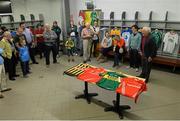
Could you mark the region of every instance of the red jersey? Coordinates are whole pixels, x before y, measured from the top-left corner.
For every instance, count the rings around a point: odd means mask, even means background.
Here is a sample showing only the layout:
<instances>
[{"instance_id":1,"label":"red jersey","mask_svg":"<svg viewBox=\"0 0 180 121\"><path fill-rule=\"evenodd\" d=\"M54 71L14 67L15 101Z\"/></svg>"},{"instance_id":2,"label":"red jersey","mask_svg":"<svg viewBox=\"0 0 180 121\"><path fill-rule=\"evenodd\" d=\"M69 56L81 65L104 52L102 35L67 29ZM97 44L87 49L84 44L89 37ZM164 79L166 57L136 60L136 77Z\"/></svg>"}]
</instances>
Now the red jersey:
<instances>
[{"instance_id":1,"label":"red jersey","mask_svg":"<svg viewBox=\"0 0 180 121\"><path fill-rule=\"evenodd\" d=\"M115 39L113 43L114 46L118 46L119 48L123 48L121 47L125 46L125 42L123 38L122 37L119 41Z\"/></svg>"},{"instance_id":2,"label":"red jersey","mask_svg":"<svg viewBox=\"0 0 180 121\"><path fill-rule=\"evenodd\" d=\"M35 35L39 34L43 34L44 30L45 29L36 29L34 33ZM36 37L37 42L44 42L44 38L42 37Z\"/></svg>"},{"instance_id":3,"label":"red jersey","mask_svg":"<svg viewBox=\"0 0 180 121\"><path fill-rule=\"evenodd\" d=\"M147 90L146 83L143 81L139 79L135 78L123 78L121 79L121 83L119 87L120 88L117 88L116 92L121 94L122 95L135 99L135 104L137 101L138 97L142 92Z\"/></svg>"},{"instance_id":4,"label":"red jersey","mask_svg":"<svg viewBox=\"0 0 180 121\"><path fill-rule=\"evenodd\" d=\"M101 80L102 77L100 75L101 73L105 73L107 71L103 68L95 68L92 67L85 69L83 73L78 76L77 78L83 81L89 82L92 83L96 83L100 80Z\"/></svg>"}]
</instances>

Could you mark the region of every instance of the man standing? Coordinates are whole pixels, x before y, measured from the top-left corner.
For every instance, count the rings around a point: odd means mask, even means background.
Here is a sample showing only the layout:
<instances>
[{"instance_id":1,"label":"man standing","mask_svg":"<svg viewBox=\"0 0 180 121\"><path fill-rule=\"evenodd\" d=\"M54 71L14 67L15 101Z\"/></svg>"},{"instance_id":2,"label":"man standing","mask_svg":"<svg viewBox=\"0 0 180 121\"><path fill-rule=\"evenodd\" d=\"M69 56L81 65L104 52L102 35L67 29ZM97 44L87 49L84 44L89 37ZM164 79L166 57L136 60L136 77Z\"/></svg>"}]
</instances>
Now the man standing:
<instances>
[{"instance_id":1,"label":"man standing","mask_svg":"<svg viewBox=\"0 0 180 121\"><path fill-rule=\"evenodd\" d=\"M153 40L153 38L150 33L151 31L152 30L148 27L143 27L142 32L143 35L141 45L141 50L140 54L142 58L142 71L140 75L139 76L139 77L144 78L146 79L146 83L148 83L151 70L152 65L152 61L153 59L156 55L156 46Z\"/></svg>"},{"instance_id":2,"label":"man standing","mask_svg":"<svg viewBox=\"0 0 180 121\"><path fill-rule=\"evenodd\" d=\"M31 30L25 27L25 23L23 22L22 21L19 25L21 29L22 28L24 30L23 33L25 36L27 41L27 45L29 50L30 56L31 59L33 64L38 64L38 63L35 58L35 45L33 35L31 31L29 31Z\"/></svg>"},{"instance_id":3,"label":"man standing","mask_svg":"<svg viewBox=\"0 0 180 121\"><path fill-rule=\"evenodd\" d=\"M90 28L90 24L89 23L85 23L87 24L84 26L86 26L82 31L81 36L83 40L83 57L84 61L82 62L87 63L85 62L90 61L90 52L91 40L93 32L92 31Z\"/></svg>"},{"instance_id":4,"label":"man standing","mask_svg":"<svg viewBox=\"0 0 180 121\"><path fill-rule=\"evenodd\" d=\"M92 43L90 53L90 58L93 52L93 56L96 57L97 53L97 46L99 42L99 33L100 29L98 25L98 22L96 21L95 20L94 25L92 28L93 32Z\"/></svg>"},{"instance_id":5,"label":"man standing","mask_svg":"<svg viewBox=\"0 0 180 121\"><path fill-rule=\"evenodd\" d=\"M79 22L80 27L79 28L79 32L78 30L79 34L79 40L80 38L79 44L79 48L80 50L79 55L82 56L83 56L83 41L81 37L82 30L84 29L85 25L84 21L83 20L80 24Z\"/></svg>"},{"instance_id":6,"label":"man standing","mask_svg":"<svg viewBox=\"0 0 180 121\"><path fill-rule=\"evenodd\" d=\"M60 39L61 29L58 25L57 21L54 21L53 23L52 30L56 33L57 37L57 41L56 39L58 54L60 50Z\"/></svg>"}]
</instances>

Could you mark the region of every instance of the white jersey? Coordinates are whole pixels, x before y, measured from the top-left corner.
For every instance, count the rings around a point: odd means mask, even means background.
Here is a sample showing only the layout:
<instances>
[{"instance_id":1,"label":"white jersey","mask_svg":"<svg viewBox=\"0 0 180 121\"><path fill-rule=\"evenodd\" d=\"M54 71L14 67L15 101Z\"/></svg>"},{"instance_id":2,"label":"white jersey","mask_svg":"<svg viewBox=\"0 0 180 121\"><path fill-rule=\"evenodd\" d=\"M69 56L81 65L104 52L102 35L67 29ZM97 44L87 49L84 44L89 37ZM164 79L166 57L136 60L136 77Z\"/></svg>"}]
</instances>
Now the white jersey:
<instances>
[{"instance_id":1,"label":"white jersey","mask_svg":"<svg viewBox=\"0 0 180 121\"><path fill-rule=\"evenodd\" d=\"M177 33L169 32L167 34L166 32L163 42L164 42L164 46L163 51L169 53L173 53L175 48L176 44L178 44L178 34Z\"/></svg>"}]
</instances>

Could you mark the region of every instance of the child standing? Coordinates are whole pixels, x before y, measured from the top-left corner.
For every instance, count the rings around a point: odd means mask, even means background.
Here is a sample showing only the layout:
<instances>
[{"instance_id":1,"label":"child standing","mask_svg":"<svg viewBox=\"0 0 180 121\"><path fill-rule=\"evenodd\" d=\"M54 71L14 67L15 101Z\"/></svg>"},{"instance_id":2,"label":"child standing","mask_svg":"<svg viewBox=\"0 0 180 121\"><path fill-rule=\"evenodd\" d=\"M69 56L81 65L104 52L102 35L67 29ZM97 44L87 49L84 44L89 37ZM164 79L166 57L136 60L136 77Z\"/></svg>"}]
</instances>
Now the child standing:
<instances>
[{"instance_id":1,"label":"child standing","mask_svg":"<svg viewBox=\"0 0 180 121\"><path fill-rule=\"evenodd\" d=\"M20 40L19 44L20 46L19 51L19 55L21 64L21 68L23 73L23 77L26 78L28 77L27 74L30 73L29 70L29 62L30 58L28 48L26 45L26 44L25 40Z\"/></svg>"},{"instance_id":2,"label":"child standing","mask_svg":"<svg viewBox=\"0 0 180 121\"><path fill-rule=\"evenodd\" d=\"M66 50L67 48L68 61L69 63L71 59L72 56L72 61L74 62L73 52L74 44L73 40L69 37L65 44Z\"/></svg>"}]
</instances>

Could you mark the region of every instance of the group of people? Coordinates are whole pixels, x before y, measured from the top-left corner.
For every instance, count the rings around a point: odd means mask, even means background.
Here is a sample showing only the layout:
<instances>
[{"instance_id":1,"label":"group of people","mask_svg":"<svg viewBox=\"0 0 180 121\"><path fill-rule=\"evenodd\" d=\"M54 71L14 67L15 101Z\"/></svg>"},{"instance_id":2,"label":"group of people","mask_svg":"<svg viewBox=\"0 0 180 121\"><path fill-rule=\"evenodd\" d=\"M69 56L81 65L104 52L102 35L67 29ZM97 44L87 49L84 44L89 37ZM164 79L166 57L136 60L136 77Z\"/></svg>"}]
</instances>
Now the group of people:
<instances>
[{"instance_id":1,"label":"group of people","mask_svg":"<svg viewBox=\"0 0 180 121\"><path fill-rule=\"evenodd\" d=\"M142 29L139 29L137 25L134 25L131 27L132 33L129 38L128 47L127 47L124 39L119 32L119 34L115 35L111 35L110 31L106 31L104 37L101 41L101 43L99 40L99 26L98 28L97 23L95 20L94 26L92 26L88 23L86 23L83 29L79 29L81 30L80 37L81 42L82 40L83 56L83 62L86 63L86 62L91 61L91 56L92 52L95 57L96 57L97 47L97 45L100 42L100 52L99 57L98 55L97 60L101 63L106 62L110 51L113 53L114 58L114 62L113 67L119 68L120 66L120 62L123 57L127 52L129 56L129 64L128 68L135 68L137 72L138 71L139 71L140 64L142 67L142 71L139 77L144 78L145 78L147 83L149 80L149 76L151 71L152 61L153 59L156 55L157 48L153 38L151 34L151 28L147 27L143 27ZM94 50L92 49L94 46Z\"/></svg>"},{"instance_id":2,"label":"group of people","mask_svg":"<svg viewBox=\"0 0 180 121\"><path fill-rule=\"evenodd\" d=\"M16 73L16 67L18 63L20 63L22 72L24 78L27 78L29 73L31 73L29 65L30 58L32 62L32 64L39 64L36 60L35 55L38 53L40 56L40 58L45 57L45 59L47 67L49 67L50 63L50 53L52 50L53 56L53 63L58 63L56 59L59 51L59 40L61 32L61 30L57 23L58 22L54 20L52 28L48 23L44 26L38 24L36 29L33 31L29 28L27 28L24 22L21 22L15 34L11 33L6 27L1 27L0 32L0 65L1 77L6 74L7 73L10 81L15 81L17 76L18 78L20 75ZM11 90L12 89L6 87L6 78L3 79L1 78L0 83L0 92L5 91ZM1 93L0 94L0 98L2 98L3 97Z\"/></svg>"}]
</instances>

